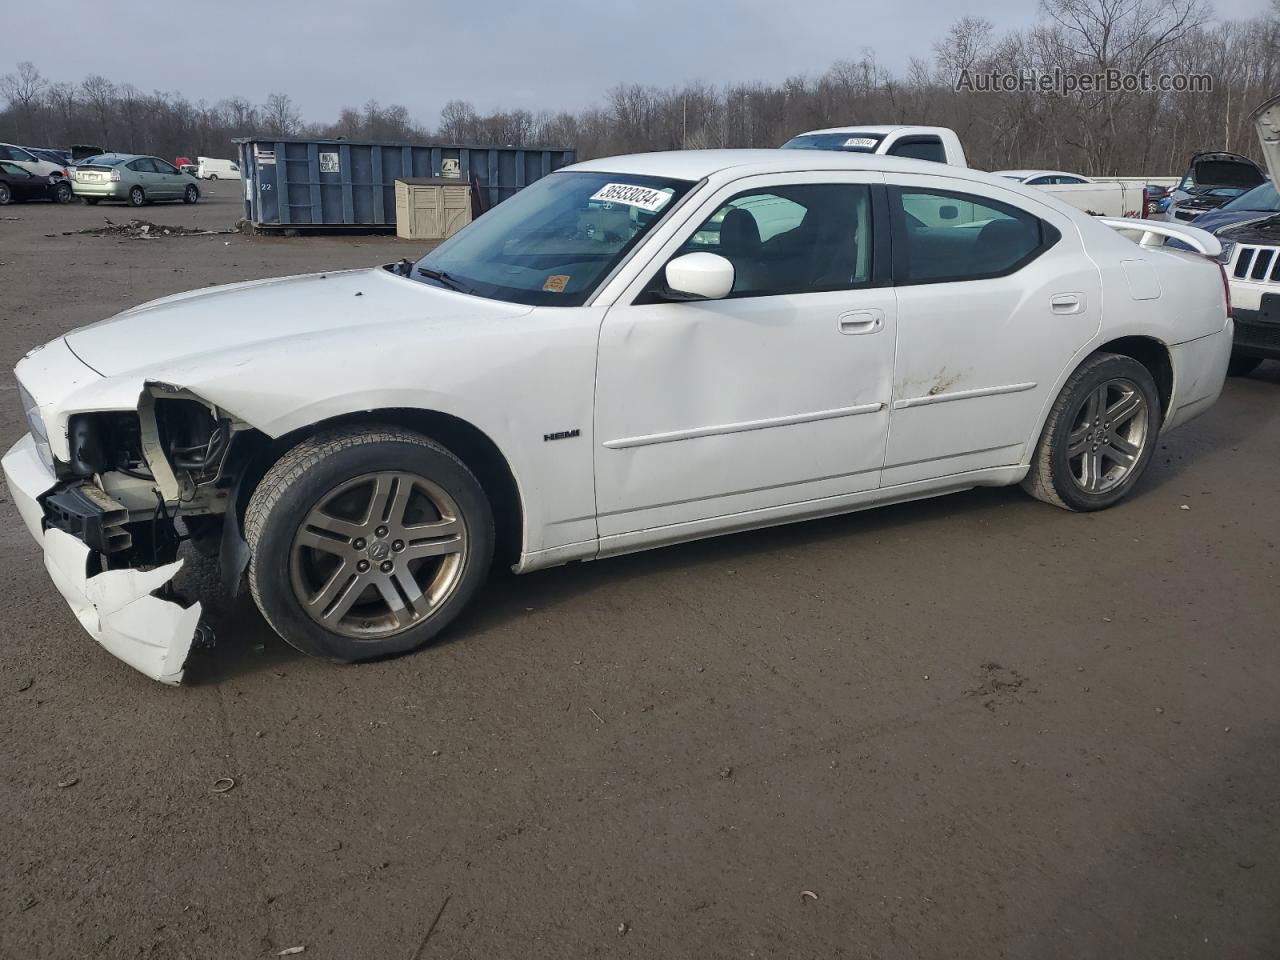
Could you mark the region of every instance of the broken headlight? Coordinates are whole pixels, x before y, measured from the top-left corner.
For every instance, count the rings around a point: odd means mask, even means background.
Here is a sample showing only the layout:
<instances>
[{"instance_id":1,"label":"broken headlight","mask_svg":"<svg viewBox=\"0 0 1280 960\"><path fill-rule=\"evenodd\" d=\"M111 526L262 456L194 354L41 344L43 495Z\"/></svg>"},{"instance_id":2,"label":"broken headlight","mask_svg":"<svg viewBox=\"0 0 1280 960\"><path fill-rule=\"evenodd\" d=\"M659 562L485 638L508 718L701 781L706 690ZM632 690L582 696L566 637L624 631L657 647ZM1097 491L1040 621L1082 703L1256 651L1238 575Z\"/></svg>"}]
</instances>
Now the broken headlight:
<instances>
[{"instance_id":1,"label":"broken headlight","mask_svg":"<svg viewBox=\"0 0 1280 960\"><path fill-rule=\"evenodd\" d=\"M46 427L38 406L34 399L19 381L18 388L20 399L28 424L30 432L42 462L52 470L54 463Z\"/></svg>"}]
</instances>

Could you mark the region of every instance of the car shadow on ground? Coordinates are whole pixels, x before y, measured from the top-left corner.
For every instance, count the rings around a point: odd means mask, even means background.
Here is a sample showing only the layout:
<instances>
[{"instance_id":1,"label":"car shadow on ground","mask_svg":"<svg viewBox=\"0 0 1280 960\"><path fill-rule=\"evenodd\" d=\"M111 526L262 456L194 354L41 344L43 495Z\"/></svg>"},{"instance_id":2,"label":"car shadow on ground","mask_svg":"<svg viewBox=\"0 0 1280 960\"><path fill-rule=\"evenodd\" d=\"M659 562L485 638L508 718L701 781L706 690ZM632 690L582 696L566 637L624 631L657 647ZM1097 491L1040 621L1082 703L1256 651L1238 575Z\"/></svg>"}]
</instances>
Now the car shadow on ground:
<instances>
[{"instance_id":1,"label":"car shadow on ground","mask_svg":"<svg viewBox=\"0 0 1280 960\"><path fill-rule=\"evenodd\" d=\"M518 577L505 568L496 568L470 608L430 646L436 647L466 640L468 635L493 629L529 615L530 610L546 611L624 582L654 576L710 574L770 554L786 555L832 542L870 540L909 528L927 526L959 513L970 523L1020 502L1032 510L1056 509L1032 502L1018 487L981 488L961 493L700 540L592 562L575 563ZM207 589L206 612L217 637L214 649L193 651L186 682L194 684L219 683L244 674L277 670L304 657L273 633L246 593L233 600L220 590L214 561L197 558L191 575L214 583Z\"/></svg>"}]
</instances>

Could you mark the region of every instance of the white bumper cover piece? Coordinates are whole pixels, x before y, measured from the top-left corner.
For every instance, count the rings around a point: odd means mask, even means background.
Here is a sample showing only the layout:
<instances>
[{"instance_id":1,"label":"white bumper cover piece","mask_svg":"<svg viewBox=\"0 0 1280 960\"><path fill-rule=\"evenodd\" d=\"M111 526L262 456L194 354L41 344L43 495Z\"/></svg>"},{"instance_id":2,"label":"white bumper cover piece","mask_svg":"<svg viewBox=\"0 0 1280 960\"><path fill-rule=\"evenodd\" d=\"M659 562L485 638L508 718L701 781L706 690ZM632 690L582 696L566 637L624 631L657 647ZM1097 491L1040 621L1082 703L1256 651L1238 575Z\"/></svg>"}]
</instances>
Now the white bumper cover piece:
<instances>
[{"instance_id":1,"label":"white bumper cover piece","mask_svg":"<svg viewBox=\"0 0 1280 960\"><path fill-rule=\"evenodd\" d=\"M43 526L43 512L38 499L54 485L55 477L40 457L30 434L18 441L3 458L3 471L12 497L31 534L43 548L46 567L54 583L85 630L108 651L152 679L172 685L180 683L202 611L199 602L187 608L152 595L178 574L182 560L149 570L121 569L89 575L92 550L85 544L64 531Z\"/></svg>"}]
</instances>

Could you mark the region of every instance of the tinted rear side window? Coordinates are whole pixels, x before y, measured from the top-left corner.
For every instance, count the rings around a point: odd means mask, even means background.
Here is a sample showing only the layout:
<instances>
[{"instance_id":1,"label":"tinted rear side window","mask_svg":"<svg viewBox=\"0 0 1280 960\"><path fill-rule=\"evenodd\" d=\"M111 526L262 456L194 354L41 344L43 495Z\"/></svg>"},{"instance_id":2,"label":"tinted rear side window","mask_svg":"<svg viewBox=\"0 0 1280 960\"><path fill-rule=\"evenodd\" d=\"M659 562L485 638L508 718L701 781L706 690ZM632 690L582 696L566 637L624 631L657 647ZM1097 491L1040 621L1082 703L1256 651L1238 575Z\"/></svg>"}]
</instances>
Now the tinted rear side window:
<instances>
[{"instance_id":1,"label":"tinted rear side window","mask_svg":"<svg viewBox=\"0 0 1280 960\"><path fill-rule=\"evenodd\" d=\"M894 222L895 282L900 284L972 280L1004 276L1023 268L1060 239L1059 231L1028 212L994 200L957 192L895 187L891 192L891 208Z\"/></svg>"},{"instance_id":2,"label":"tinted rear side window","mask_svg":"<svg viewBox=\"0 0 1280 960\"><path fill-rule=\"evenodd\" d=\"M935 137L920 136L904 138L893 145L889 151L889 155L907 158L924 160L942 163L946 162L945 152L939 138Z\"/></svg>"}]
</instances>

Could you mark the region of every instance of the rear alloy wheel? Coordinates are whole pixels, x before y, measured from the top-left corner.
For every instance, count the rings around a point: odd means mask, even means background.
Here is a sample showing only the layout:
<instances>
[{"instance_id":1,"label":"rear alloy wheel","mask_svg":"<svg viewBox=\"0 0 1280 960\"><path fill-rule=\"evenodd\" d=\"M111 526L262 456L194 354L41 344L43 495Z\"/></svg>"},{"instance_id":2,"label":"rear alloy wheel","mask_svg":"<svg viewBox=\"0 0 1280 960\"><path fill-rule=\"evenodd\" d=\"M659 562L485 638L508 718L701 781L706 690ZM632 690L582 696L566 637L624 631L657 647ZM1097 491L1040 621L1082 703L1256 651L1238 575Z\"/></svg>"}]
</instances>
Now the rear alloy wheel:
<instances>
[{"instance_id":1,"label":"rear alloy wheel","mask_svg":"<svg viewBox=\"0 0 1280 960\"><path fill-rule=\"evenodd\" d=\"M7 205L12 202L12 194L8 185L4 183L0 183L0 206Z\"/></svg>"},{"instance_id":2,"label":"rear alloy wheel","mask_svg":"<svg viewBox=\"0 0 1280 960\"><path fill-rule=\"evenodd\" d=\"M136 207L143 206L146 202L145 194L142 188L136 186L130 189L128 197L130 205Z\"/></svg>"},{"instance_id":3,"label":"rear alloy wheel","mask_svg":"<svg viewBox=\"0 0 1280 960\"><path fill-rule=\"evenodd\" d=\"M395 428L331 433L302 442L275 464L258 485L245 514L245 531L251 554L249 582L258 606L278 635L303 652L345 663L408 652L426 644L457 616L484 581L492 559L494 539L493 513L478 480L462 462L429 438Z\"/></svg>"},{"instance_id":4,"label":"rear alloy wheel","mask_svg":"<svg viewBox=\"0 0 1280 960\"><path fill-rule=\"evenodd\" d=\"M1128 494L1149 463L1160 429L1162 415L1158 392L1148 369L1129 357L1104 353L1088 358L1068 380L1049 415L1023 488L1040 500L1074 511L1090 511L1108 508Z\"/></svg>"},{"instance_id":5,"label":"rear alloy wheel","mask_svg":"<svg viewBox=\"0 0 1280 960\"><path fill-rule=\"evenodd\" d=\"M61 204L69 203L72 199L73 193L70 183L62 182L55 185L53 192L53 198L54 202Z\"/></svg>"},{"instance_id":6,"label":"rear alloy wheel","mask_svg":"<svg viewBox=\"0 0 1280 960\"><path fill-rule=\"evenodd\" d=\"M1228 362L1228 376L1243 377L1253 373L1262 362L1262 358L1233 354Z\"/></svg>"},{"instance_id":7,"label":"rear alloy wheel","mask_svg":"<svg viewBox=\"0 0 1280 960\"><path fill-rule=\"evenodd\" d=\"M193 185L188 185L184 194L184 202L188 204L195 204L199 199L199 190Z\"/></svg>"}]
</instances>

